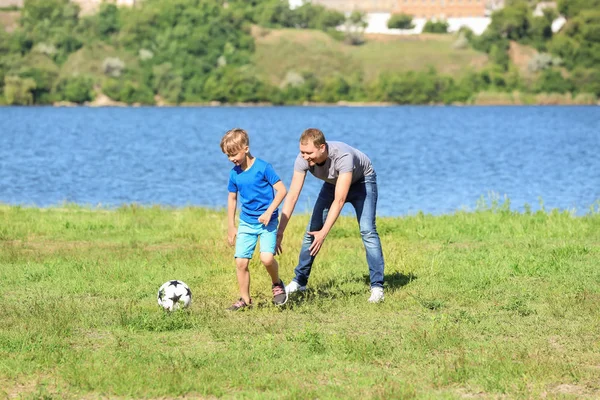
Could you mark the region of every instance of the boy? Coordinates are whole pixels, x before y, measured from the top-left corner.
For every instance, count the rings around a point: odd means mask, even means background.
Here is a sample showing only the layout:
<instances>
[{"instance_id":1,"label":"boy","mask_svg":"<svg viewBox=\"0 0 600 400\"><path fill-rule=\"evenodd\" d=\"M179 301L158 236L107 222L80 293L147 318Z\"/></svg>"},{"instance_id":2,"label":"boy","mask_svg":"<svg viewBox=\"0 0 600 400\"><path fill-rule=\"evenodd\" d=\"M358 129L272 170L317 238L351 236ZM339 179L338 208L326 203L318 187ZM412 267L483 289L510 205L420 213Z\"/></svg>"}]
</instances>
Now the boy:
<instances>
[{"instance_id":1,"label":"boy","mask_svg":"<svg viewBox=\"0 0 600 400\"><path fill-rule=\"evenodd\" d=\"M260 260L266 268L272 280L273 303L277 305L284 305L288 298L283 281L279 277L279 266L274 257L276 248L276 235L278 223L278 208L286 195L287 191L285 186L270 164L258 158L252 156L249 150L249 137L245 130L237 128L229 131L223 136L220 145L223 152L234 165L230 173L228 187L228 241L231 246L235 245L235 254L237 278L241 297L227 310L234 311L245 309L252 306L252 302L249 292L250 286L249 263L259 238L260 238ZM239 192L241 207L239 225L236 230L235 217Z\"/></svg>"},{"instance_id":2,"label":"boy","mask_svg":"<svg viewBox=\"0 0 600 400\"><path fill-rule=\"evenodd\" d=\"M376 175L370 160L364 153L342 142L326 141L324 133L317 129L311 128L304 131L300 137L299 152L296 158L290 190L284 205L277 238L277 253L282 251L281 245L284 232L294 209L308 172L324 182L315 204L309 225L304 237L294 278L286 288L288 294L305 290L311 271L313 262L323 243L338 217L345 203L350 202L355 209L361 235L365 249L370 276L371 295L368 300L371 304L384 301L383 285L384 281L384 259L380 240L376 227L376 209L378 193Z\"/></svg>"}]
</instances>

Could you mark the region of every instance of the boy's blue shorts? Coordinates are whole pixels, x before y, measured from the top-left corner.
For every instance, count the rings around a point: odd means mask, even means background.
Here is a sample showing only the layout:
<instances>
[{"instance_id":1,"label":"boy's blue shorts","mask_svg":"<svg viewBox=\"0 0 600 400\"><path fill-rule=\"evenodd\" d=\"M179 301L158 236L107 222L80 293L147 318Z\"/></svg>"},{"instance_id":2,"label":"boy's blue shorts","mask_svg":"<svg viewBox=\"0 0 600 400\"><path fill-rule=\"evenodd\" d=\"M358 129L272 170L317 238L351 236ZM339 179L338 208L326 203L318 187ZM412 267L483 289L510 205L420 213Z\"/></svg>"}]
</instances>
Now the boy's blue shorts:
<instances>
[{"instance_id":1,"label":"boy's blue shorts","mask_svg":"<svg viewBox=\"0 0 600 400\"><path fill-rule=\"evenodd\" d=\"M260 252L275 254L277 229L278 225L278 219L274 217L266 227L261 223L251 224L244 221L240 220L237 232L236 246L235 251L235 258L244 258L251 259L253 254L259 237L260 237Z\"/></svg>"}]
</instances>

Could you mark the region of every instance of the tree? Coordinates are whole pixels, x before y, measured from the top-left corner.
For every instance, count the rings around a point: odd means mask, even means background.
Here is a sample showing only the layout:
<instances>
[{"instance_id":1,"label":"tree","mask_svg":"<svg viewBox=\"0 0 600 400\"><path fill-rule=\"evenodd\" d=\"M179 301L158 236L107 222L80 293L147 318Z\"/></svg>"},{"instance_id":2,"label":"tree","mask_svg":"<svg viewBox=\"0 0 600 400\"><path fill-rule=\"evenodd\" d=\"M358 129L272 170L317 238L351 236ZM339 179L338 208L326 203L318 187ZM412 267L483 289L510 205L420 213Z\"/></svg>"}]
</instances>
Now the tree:
<instances>
[{"instance_id":1,"label":"tree","mask_svg":"<svg viewBox=\"0 0 600 400\"><path fill-rule=\"evenodd\" d=\"M346 43L353 45L359 45L365 43L364 36L364 31L368 25L366 18L366 14L358 11L354 11L346 20L345 25L345 39Z\"/></svg>"},{"instance_id":2,"label":"tree","mask_svg":"<svg viewBox=\"0 0 600 400\"><path fill-rule=\"evenodd\" d=\"M17 76L6 76L4 80L4 93L7 104L14 105L29 105L33 104L34 97L32 92L36 89L36 84L34 80L30 78L21 78Z\"/></svg>"},{"instance_id":3,"label":"tree","mask_svg":"<svg viewBox=\"0 0 600 400\"><path fill-rule=\"evenodd\" d=\"M91 78L84 76L73 76L62 79L58 84L56 90L57 96L63 100L80 104L89 101L93 100L93 81Z\"/></svg>"},{"instance_id":4,"label":"tree","mask_svg":"<svg viewBox=\"0 0 600 400\"><path fill-rule=\"evenodd\" d=\"M574 89L573 85L571 81L563 77L559 71L551 69L546 69L548 70L544 70L537 80L535 86L535 92L556 93L565 93L570 92Z\"/></svg>"},{"instance_id":5,"label":"tree","mask_svg":"<svg viewBox=\"0 0 600 400\"><path fill-rule=\"evenodd\" d=\"M496 33L501 37L506 39L519 41L523 38L527 37L530 26L530 20L532 17L532 13L526 2L522 1L513 1L505 7L492 13L491 22L488 29Z\"/></svg>"},{"instance_id":6,"label":"tree","mask_svg":"<svg viewBox=\"0 0 600 400\"><path fill-rule=\"evenodd\" d=\"M561 14L568 18L572 18L576 16L583 10L587 10L600 9L600 0L558 0L557 8Z\"/></svg>"},{"instance_id":7,"label":"tree","mask_svg":"<svg viewBox=\"0 0 600 400\"><path fill-rule=\"evenodd\" d=\"M590 69L578 68L573 71L572 80L575 86L582 92L594 93L595 95L600 97L600 69Z\"/></svg>"},{"instance_id":8,"label":"tree","mask_svg":"<svg viewBox=\"0 0 600 400\"><path fill-rule=\"evenodd\" d=\"M120 29L119 10L115 4L103 2L97 14L98 32L101 38L106 39L111 35L118 33Z\"/></svg>"}]
</instances>

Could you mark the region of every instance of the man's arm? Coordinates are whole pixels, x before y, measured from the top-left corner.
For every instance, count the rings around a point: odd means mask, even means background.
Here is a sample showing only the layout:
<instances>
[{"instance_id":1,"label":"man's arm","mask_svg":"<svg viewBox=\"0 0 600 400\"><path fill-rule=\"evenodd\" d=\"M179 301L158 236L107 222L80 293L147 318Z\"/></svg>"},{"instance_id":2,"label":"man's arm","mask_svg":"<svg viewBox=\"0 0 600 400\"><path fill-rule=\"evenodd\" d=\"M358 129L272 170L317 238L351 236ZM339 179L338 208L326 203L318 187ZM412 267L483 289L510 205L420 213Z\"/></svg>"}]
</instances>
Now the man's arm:
<instances>
[{"instance_id":1,"label":"man's arm","mask_svg":"<svg viewBox=\"0 0 600 400\"><path fill-rule=\"evenodd\" d=\"M282 253L281 243L283 238L283 234L291 217L300 194L303 187L306 176L306 172L294 171L291 183L282 210L277 235L277 254Z\"/></svg>"},{"instance_id":2,"label":"man's arm","mask_svg":"<svg viewBox=\"0 0 600 400\"><path fill-rule=\"evenodd\" d=\"M352 182L352 172L347 172L339 175L336 182L334 200L330 207L325 223L320 231L307 232L315 238L310 248L311 256L316 256L320 249L325 239L339 216L344 205Z\"/></svg>"}]
</instances>

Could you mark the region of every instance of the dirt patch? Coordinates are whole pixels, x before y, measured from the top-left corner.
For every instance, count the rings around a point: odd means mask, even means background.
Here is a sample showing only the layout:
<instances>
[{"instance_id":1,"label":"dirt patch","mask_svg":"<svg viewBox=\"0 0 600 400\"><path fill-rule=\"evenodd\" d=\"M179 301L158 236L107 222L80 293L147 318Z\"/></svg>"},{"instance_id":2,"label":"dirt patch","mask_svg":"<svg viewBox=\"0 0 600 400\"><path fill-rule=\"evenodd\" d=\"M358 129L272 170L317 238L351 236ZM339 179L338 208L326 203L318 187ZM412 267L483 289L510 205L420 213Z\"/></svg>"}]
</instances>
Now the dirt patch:
<instances>
[{"instance_id":1,"label":"dirt patch","mask_svg":"<svg viewBox=\"0 0 600 400\"><path fill-rule=\"evenodd\" d=\"M528 68L529 63L533 57L534 57L539 53L534 48L517 43L511 40L508 52L509 56L511 60L517 67L522 75L532 75Z\"/></svg>"},{"instance_id":2,"label":"dirt patch","mask_svg":"<svg viewBox=\"0 0 600 400\"><path fill-rule=\"evenodd\" d=\"M599 398L597 397L600 393L597 391L593 391L584 386L571 384L560 384L551 388L546 392L542 394L542 398L550 397L554 397L557 395L571 395L577 398Z\"/></svg>"},{"instance_id":3,"label":"dirt patch","mask_svg":"<svg viewBox=\"0 0 600 400\"><path fill-rule=\"evenodd\" d=\"M6 32L13 32L18 26L18 21L20 17L20 11L0 11L0 26L2 26Z\"/></svg>"},{"instance_id":4,"label":"dirt patch","mask_svg":"<svg viewBox=\"0 0 600 400\"><path fill-rule=\"evenodd\" d=\"M365 39L373 41L383 42L406 41L412 41L410 42L419 41L435 41L433 40L448 42L449 40L447 36L443 36L434 34L426 34L406 35L401 35L379 34L365 34Z\"/></svg>"},{"instance_id":5,"label":"dirt patch","mask_svg":"<svg viewBox=\"0 0 600 400\"><path fill-rule=\"evenodd\" d=\"M325 42L334 42L333 39L323 32L311 30L274 29L271 29L253 26L250 32L257 42L268 44L274 44L279 42L282 40L288 40L296 43L307 44L307 45L317 40Z\"/></svg>"}]
</instances>

